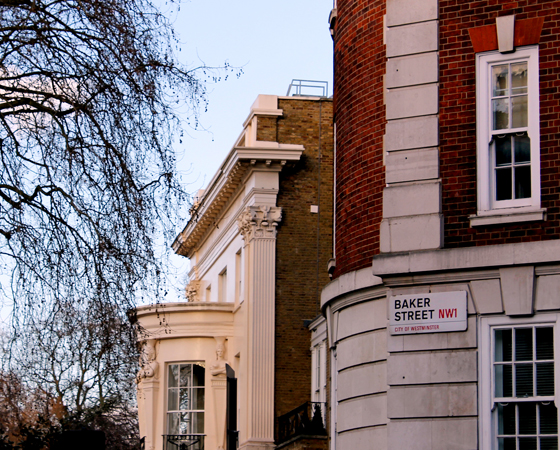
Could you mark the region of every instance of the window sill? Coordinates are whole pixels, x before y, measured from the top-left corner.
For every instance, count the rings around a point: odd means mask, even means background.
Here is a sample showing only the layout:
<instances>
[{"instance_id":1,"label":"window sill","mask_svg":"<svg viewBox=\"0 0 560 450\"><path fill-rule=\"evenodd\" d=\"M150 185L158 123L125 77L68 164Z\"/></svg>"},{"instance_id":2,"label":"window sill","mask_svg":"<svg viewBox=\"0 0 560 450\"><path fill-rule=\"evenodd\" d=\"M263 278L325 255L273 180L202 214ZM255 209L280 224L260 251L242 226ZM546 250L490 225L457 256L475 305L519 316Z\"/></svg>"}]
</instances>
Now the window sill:
<instances>
[{"instance_id":1,"label":"window sill","mask_svg":"<svg viewBox=\"0 0 560 450\"><path fill-rule=\"evenodd\" d=\"M510 208L506 209L479 212L478 214L469 216L471 227L490 225L536 221L542 221L546 219L546 208Z\"/></svg>"}]
</instances>

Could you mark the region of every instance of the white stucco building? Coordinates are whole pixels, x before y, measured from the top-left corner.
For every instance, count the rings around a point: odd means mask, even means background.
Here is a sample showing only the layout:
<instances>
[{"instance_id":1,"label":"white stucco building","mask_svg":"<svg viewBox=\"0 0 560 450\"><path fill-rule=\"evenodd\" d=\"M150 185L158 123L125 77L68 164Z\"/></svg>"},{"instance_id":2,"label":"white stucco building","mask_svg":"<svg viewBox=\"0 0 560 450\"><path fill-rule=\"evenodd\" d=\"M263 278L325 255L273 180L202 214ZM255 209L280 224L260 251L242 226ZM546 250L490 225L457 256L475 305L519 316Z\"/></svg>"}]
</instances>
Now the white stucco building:
<instances>
[{"instance_id":1,"label":"white stucco building","mask_svg":"<svg viewBox=\"0 0 560 450\"><path fill-rule=\"evenodd\" d=\"M190 258L191 264L185 302L144 306L137 309L138 320L145 333L140 336L145 346L143 366L139 374L138 393L140 432L148 449L178 449L181 443L193 446L187 448L219 450L227 447L227 414L236 414L230 440L238 436L238 447L245 449L266 449L275 447L275 420L277 416L310 398L309 333L303 325L303 320L313 318L318 310L318 297L305 291L319 292L315 280L300 287L290 281L302 270L312 273L327 260L329 255L319 256L317 233L329 235L331 227L329 187L323 187L323 199L317 194L323 177L332 176L332 165L326 157L332 158L332 102L326 98L283 97L260 95L252 106L241 135L216 174L191 210L191 219L172 245L176 253ZM226 364L234 371L237 382L237 401L228 404L226 398ZM303 350L292 348L288 354L283 353L281 339L293 339ZM304 366L302 384L284 361ZM302 252L298 261L287 260L284 255ZM327 226L320 223L321 213ZM291 395L283 396L290 389Z\"/></svg>"}]
</instances>

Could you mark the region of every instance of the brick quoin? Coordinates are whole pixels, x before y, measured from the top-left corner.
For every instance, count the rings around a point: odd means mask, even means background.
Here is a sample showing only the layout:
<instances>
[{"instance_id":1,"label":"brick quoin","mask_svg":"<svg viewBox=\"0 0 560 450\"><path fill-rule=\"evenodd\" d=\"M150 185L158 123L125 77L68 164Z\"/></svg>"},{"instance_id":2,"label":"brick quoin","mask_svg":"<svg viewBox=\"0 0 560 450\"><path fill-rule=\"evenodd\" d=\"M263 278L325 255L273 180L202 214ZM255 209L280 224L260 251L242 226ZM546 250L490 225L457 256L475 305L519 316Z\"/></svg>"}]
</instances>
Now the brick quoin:
<instances>
[{"instance_id":1,"label":"brick quoin","mask_svg":"<svg viewBox=\"0 0 560 450\"><path fill-rule=\"evenodd\" d=\"M442 181L442 198L444 218L444 246L448 248L526 242L560 238L560 176L559 139L558 128L560 124L560 67L559 63L560 29L560 2L526 0L513 2L440 0L440 93L440 174ZM541 222L484 226L471 228L468 216L477 212L476 183L476 107L475 56L468 33L469 28L495 24L495 17L516 14L516 20L544 17L544 24L539 44L540 66L541 198L541 206L547 209L547 221Z\"/></svg>"},{"instance_id":2,"label":"brick quoin","mask_svg":"<svg viewBox=\"0 0 560 450\"><path fill-rule=\"evenodd\" d=\"M340 0L336 3L340 19L336 22L335 43L335 83L334 94L337 141L336 170L336 267L335 276L370 266L372 257L379 252L379 229L382 218L382 194L385 181L385 171L383 163L383 137L385 130L385 108L383 98L383 82L386 55L383 40L383 17L385 13L385 0L362 2L351 0Z\"/></svg>"}]
</instances>

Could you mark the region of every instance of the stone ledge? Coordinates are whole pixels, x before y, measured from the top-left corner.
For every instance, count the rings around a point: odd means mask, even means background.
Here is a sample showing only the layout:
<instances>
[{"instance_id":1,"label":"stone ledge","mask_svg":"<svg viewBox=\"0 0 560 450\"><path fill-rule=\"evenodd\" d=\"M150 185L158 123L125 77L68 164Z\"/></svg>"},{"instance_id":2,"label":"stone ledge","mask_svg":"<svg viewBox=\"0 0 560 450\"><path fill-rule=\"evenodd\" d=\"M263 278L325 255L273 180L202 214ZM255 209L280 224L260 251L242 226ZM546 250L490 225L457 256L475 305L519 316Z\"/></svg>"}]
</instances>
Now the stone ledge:
<instances>
[{"instance_id":1,"label":"stone ledge","mask_svg":"<svg viewBox=\"0 0 560 450\"><path fill-rule=\"evenodd\" d=\"M463 270L493 267L536 264L560 261L560 240L549 240L547 241L493 245L466 248L433 250L374 256L372 264L372 275L382 276L439 271Z\"/></svg>"},{"instance_id":2,"label":"stone ledge","mask_svg":"<svg viewBox=\"0 0 560 450\"><path fill-rule=\"evenodd\" d=\"M546 209L544 208L537 209L525 208L514 208L506 210L496 210L480 214L469 216L470 223L471 227L489 225L511 223L516 223L532 221L542 221L546 219Z\"/></svg>"}]
</instances>

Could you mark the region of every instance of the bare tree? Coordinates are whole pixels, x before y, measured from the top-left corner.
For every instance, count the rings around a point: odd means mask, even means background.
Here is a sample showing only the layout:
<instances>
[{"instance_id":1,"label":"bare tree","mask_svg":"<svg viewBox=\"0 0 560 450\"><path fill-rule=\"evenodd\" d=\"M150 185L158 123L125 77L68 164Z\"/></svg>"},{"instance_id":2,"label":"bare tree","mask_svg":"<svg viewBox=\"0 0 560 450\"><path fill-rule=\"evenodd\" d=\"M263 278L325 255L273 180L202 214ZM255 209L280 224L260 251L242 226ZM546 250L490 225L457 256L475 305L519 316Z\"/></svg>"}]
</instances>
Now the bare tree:
<instances>
[{"instance_id":1,"label":"bare tree","mask_svg":"<svg viewBox=\"0 0 560 450\"><path fill-rule=\"evenodd\" d=\"M28 327L17 334L17 345L12 345L10 356L12 360L12 371L19 374L31 390L43 390L68 412L80 412L92 406L104 407L107 405L131 404L135 394L134 387L134 380L138 366L135 351L129 350L129 343L134 340L129 322L121 317L118 309L108 305L100 316L98 309L82 310L80 306L69 302L45 317L35 317L33 321L28 321Z\"/></svg>"},{"instance_id":2,"label":"bare tree","mask_svg":"<svg viewBox=\"0 0 560 450\"><path fill-rule=\"evenodd\" d=\"M68 448L68 437L74 442L85 437L74 433L84 430L103 431L106 450L134 450L140 447L136 411L125 404L119 403L91 406L81 410L69 413L59 401L40 388L33 388L26 383L14 372L0 372L0 449L41 450L51 448ZM67 446L61 445L66 440Z\"/></svg>"},{"instance_id":3,"label":"bare tree","mask_svg":"<svg viewBox=\"0 0 560 450\"><path fill-rule=\"evenodd\" d=\"M187 198L177 178L172 141L180 126L174 107L189 108L194 122L199 105L205 106L205 82L214 75L205 68L190 68L179 65L174 56L176 41L169 23L148 0L0 0L0 295L13 302L14 336L18 341L10 348L28 350L11 358L22 374L63 402L64 406L77 411L115 397L110 384L129 371L130 362L136 358L131 330L126 330L125 312L144 296L155 302L166 290L157 250L174 231L178 211ZM103 381L96 363L103 365L102 371L124 362ZM120 332L121 341L110 340Z\"/></svg>"},{"instance_id":4,"label":"bare tree","mask_svg":"<svg viewBox=\"0 0 560 450\"><path fill-rule=\"evenodd\" d=\"M171 105L176 101L183 100L194 109L204 97L204 84L190 71L175 64L171 50L174 41L166 20L146 0L44 0L12 1L0 0L0 251L7 270L11 271L11 288L19 308L23 299L33 304L66 300L133 305L140 294L153 293L159 273L153 247L162 224L167 231L184 195L177 180L171 140L178 122Z\"/></svg>"}]
</instances>

